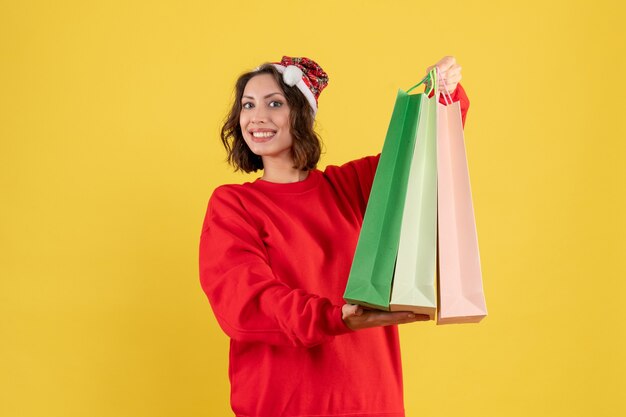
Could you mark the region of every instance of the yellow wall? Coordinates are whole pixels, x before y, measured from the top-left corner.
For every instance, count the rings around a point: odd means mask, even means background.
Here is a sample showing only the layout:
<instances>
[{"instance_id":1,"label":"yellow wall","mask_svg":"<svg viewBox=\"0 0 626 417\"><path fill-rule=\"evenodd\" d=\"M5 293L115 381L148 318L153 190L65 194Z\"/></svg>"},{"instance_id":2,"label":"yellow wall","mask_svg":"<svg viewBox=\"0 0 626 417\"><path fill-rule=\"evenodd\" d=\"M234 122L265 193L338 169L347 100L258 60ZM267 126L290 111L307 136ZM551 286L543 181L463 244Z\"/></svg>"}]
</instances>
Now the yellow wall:
<instances>
[{"instance_id":1,"label":"yellow wall","mask_svg":"<svg viewBox=\"0 0 626 417\"><path fill-rule=\"evenodd\" d=\"M2 2L0 13L0 417L223 416L229 416L227 368L228 340L218 327L198 281L197 246L207 200L216 185L255 178L232 173L224 163L217 130L228 107L233 84L238 73L284 54L315 58L330 75L330 84L321 96L318 123L327 148L320 167L377 152L381 148L397 89L407 88L422 77L426 67L446 54L455 55L463 67L463 82L471 101L466 136L489 315L481 324L439 327L421 322L402 328L407 416L615 416L626 413L625 307L626 271L624 80L625 13L621 1L429 2L319 1L313 2L178 1Z\"/></svg>"}]
</instances>

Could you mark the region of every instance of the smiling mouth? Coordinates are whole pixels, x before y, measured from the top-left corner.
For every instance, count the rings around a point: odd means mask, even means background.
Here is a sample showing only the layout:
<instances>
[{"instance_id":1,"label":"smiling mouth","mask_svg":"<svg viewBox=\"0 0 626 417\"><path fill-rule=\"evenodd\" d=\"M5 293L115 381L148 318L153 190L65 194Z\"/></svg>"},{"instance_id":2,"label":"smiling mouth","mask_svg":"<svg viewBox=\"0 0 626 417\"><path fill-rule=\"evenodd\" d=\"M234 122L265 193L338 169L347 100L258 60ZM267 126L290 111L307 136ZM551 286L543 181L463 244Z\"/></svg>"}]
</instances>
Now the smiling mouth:
<instances>
[{"instance_id":1,"label":"smiling mouth","mask_svg":"<svg viewBox=\"0 0 626 417\"><path fill-rule=\"evenodd\" d=\"M266 131L264 132L251 132L252 137L252 141L259 143L266 142L270 141L276 134L276 132Z\"/></svg>"},{"instance_id":2,"label":"smiling mouth","mask_svg":"<svg viewBox=\"0 0 626 417\"><path fill-rule=\"evenodd\" d=\"M276 132L266 131L264 132L252 132L252 136L256 138L267 138L272 137L274 136Z\"/></svg>"}]
</instances>

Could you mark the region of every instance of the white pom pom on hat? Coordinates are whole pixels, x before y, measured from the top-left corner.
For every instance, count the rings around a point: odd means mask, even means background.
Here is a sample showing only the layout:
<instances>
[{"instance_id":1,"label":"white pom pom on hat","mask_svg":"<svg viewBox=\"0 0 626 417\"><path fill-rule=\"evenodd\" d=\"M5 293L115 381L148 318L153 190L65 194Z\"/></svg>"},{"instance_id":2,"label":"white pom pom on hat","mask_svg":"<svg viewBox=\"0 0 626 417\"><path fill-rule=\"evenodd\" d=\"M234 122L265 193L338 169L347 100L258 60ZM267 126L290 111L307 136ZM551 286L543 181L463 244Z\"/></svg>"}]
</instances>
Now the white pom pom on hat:
<instances>
[{"instance_id":1,"label":"white pom pom on hat","mask_svg":"<svg viewBox=\"0 0 626 417\"><path fill-rule=\"evenodd\" d=\"M301 69L294 65L290 65L285 68L283 75L283 81L288 85L292 87L302 80L303 74Z\"/></svg>"}]
</instances>

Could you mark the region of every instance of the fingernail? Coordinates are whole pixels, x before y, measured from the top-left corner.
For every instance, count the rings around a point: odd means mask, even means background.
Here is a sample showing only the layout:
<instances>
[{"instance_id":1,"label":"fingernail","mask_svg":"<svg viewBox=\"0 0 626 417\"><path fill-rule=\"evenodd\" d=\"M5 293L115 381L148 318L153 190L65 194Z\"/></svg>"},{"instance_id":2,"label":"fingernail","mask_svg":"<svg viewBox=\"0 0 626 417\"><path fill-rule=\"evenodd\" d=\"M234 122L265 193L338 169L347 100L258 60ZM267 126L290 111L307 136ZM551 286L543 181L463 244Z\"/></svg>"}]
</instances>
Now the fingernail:
<instances>
[{"instance_id":1,"label":"fingernail","mask_svg":"<svg viewBox=\"0 0 626 417\"><path fill-rule=\"evenodd\" d=\"M415 316L415 314L410 313L409 315L408 313L408 318L414 318Z\"/></svg>"}]
</instances>

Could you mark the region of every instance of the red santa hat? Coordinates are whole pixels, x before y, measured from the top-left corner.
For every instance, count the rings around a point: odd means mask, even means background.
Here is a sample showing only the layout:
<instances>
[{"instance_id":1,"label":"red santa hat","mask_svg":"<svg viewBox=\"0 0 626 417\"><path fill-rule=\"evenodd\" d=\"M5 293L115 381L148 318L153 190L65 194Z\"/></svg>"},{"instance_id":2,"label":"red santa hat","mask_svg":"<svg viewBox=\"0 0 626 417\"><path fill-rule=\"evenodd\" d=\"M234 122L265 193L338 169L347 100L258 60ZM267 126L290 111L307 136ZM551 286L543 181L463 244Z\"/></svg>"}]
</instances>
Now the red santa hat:
<instances>
[{"instance_id":1,"label":"red santa hat","mask_svg":"<svg viewBox=\"0 0 626 417\"><path fill-rule=\"evenodd\" d=\"M273 63L274 67L282 74L283 80L289 86L295 86L302 92L312 108L314 117L317 111L317 102L319 95L328 83L328 76L316 62L306 57L293 57L283 56L282 60L277 63Z\"/></svg>"}]
</instances>

